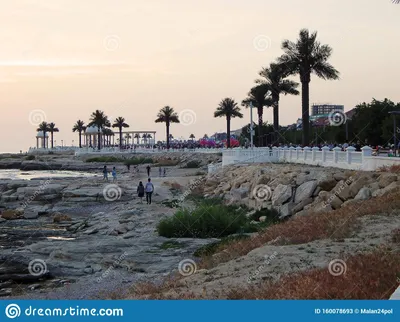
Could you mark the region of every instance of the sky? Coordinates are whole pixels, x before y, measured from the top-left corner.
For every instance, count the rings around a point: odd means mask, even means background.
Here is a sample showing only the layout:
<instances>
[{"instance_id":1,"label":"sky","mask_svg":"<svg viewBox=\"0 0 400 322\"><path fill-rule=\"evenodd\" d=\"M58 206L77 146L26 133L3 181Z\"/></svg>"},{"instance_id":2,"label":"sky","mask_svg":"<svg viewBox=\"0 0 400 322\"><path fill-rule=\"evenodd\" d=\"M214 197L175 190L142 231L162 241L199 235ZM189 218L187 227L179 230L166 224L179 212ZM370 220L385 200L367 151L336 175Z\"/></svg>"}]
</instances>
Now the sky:
<instances>
[{"instance_id":1,"label":"sky","mask_svg":"<svg viewBox=\"0 0 400 322\"><path fill-rule=\"evenodd\" d=\"M296 40L300 29L305 28L318 32L319 42L332 46L333 52L330 62L340 73L340 81L324 81L313 75L310 86L310 103L344 104L346 112L362 102L386 98L400 102L399 82L400 68L399 55L400 7L389 0L308 0L304 1L292 0L169 0L0 0L0 104L3 138L0 142L0 152L18 152L36 145L36 128L40 121L54 122L61 131L54 136L58 144L71 145L73 140L77 145L78 135L71 130L78 118L88 122L91 113L97 109L103 110L111 120L123 115L132 130L157 131L157 139L165 138L165 124L154 124L158 110L167 105L173 107L182 119L181 124L171 124L172 136L188 138L192 132L197 138L226 130L226 119L212 117L221 99L231 97L239 103L245 98L261 68L266 67L282 54L281 44L284 39ZM301 96L283 96L280 101L280 125L294 124L301 115ZM233 119L231 129L237 129L250 122L249 110L243 108L244 119ZM264 111L264 120L272 122L272 108Z\"/></svg>"}]
</instances>

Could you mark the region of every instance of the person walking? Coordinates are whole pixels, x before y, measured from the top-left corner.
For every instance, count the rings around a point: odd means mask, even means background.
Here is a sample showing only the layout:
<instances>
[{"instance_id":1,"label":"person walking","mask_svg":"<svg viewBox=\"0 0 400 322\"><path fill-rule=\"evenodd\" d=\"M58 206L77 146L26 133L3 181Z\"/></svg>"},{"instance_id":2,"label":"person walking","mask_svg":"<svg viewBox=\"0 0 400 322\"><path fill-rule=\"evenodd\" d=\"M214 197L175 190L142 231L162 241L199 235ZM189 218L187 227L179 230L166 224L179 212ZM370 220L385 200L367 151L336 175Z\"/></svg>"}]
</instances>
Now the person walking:
<instances>
[{"instance_id":1,"label":"person walking","mask_svg":"<svg viewBox=\"0 0 400 322\"><path fill-rule=\"evenodd\" d=\"M154 187L152 183L151 184L151 180L152 179L148 178L148 182L146 184L145 190L146 194L146 198L147 204L151 204L151 198L152 194L154 191Z\"/></svg>"},{"instance_id":2,"label":"person walking","mask_svg":"<svg viewBox=\"0 0 400 322\"><path fill-rule=\"evenodd\" d=\"M117 181L117 174L116 169L114 166L112 172L113 182Z\"/></svg>"},{"instance_id":3,"label":"person walking","mask_svg":"<svg viewBox=\"0 0 400 322\"><path fill-rule=\"evenodd\" d=\"M128 172L130 171L130 164L128 163L126 164Z\"/></svg>"},{"instance_id":4,"label":"person walking","mask_svg":"<svg viewBox=\"0 0 400 322\"><path fill-rule=\"evenodd\" d=\"M162 169L163 168L159 167L159 177L163 176L162 175Z\"/></svg>"},{"instance_id":5,"label":"person walking","mask_svg":"<svg viewBox=\"0 0 400 322\"><path fill-rule=\"evenodd\" d=\"M138 186L137 188L137 192L138 196L140 199L140 203L144 203L143 202L142 198L144 197L145 187L143 185L142 181L140 181Z\"/></svg>"},{"instance_id":6,"label":"person walking","mask_svg":"<svg viewBox=\"0 0 400 322\"><path fill-rule=\"evenodd\" d=\"M163 176L166 177L166 168L164 166L163 172Z\"/></svg>"},{"instance_id":7,"label":"person walking","mask_svg":"<svg viewBox=\"0 0 400 322\"><path fill-rule=\"evenodd\" d=\"M108 172L106 164L103 169L103 181L106 180L104 181L108 181Z\"/></svg>"},{"instance_id":8,"label":"person walking","mask_svg":"<svg viewBox=\"0 0 400 322\"><path fill-rule=\"evenodd\" d=\"M148 177L150 177L150 171L151 169L149 165L146 167L147 171Z\"/></svg>"}]
</instances>

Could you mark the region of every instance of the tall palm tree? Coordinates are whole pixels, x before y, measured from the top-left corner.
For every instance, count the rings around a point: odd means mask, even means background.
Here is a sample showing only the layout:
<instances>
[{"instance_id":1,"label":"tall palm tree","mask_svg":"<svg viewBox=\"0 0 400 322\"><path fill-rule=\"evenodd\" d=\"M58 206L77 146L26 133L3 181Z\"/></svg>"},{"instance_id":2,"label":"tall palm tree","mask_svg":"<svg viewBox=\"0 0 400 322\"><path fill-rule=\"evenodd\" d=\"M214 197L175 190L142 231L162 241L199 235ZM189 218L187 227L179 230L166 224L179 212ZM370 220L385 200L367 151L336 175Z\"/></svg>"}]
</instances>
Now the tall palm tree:
<instances>
[{"instance_id":1,"label":"tall palm tree","mask_svg":"<svg viewBox=\"0 0 400 322\"><path fill-rule=\"evenodd\" d=\"M137 143L139 146L140 135L141 134L137 133L134 135L134 139L135 137L137 139Z\"/></svg>"},{"instance_id":2,"label":"tall palm tree","mask_svg":"<svg viewBox=\"0 0 400 322\"><path fill-rule=\"evenodd\" d=\"M49 131L51 134L51 149L53 149L53 136L54 132L59 132L59 130L56 126L55 123L52 122L48 124L49 130Z\"/></svg>"},{"instance_id":3,"label":"tall palm tree","mask_svg":"<svg viewBox=\"0 0 400 322\"><path fill-rule=\"evenodd\" d=\"M166 106L161 109L157 115L157 119L154 121L157 123L166 123L166 133L167 149L169 149L170 134L169 132L171 123L180 123L178 115L174 110L174 109L168 106Z\"/></svg>"},{"instance_id":4,"label":"tall palm tree","mask_svg":"<svg viewBox=\"0 0 400 322\"><path fill-rule=\"evenodd\" d=\"M250 91L247 98L242 101L242 106L249 107L251 103L253 106L257 108L258 117L259 131L259 146L262 146L263 138L262 128L263 122L263 109L266 105L266 107L272 106L272 101L269 90L266 86L254 86Z\"/></svg>"},{"instance_id":5,"label":"tall palm tree","mask_svg":"<svg viewBox=\"0 0 400 322\"><path fill-rule=\"evenodd\" d=\"M147 144L147 134L143 134L142 137L144 144Z\"/></svg>"},{"instance_id":6,"label":"tall palm tree","mask_svg":"<svg viewBox=\"0 0 400 322\"><path fill-rule=\"evenodd\" d=\"M226 117L227 125L227 147L230 148L230 125L231 119L237 117L242 118L243 114L240 112L240 108L238 107L236 102L231 98L224 98L219 104L215 112L214 113L214 117Z\"/></svg>"},{"instance_id":7,"label":"tall palm tree","mask_svg":"<svg viewBox=\"0 0 400 322\"><path fill-rule=\"evenodd\" d=\"M37 129L37 131L42 131L43 135L43 148L46 149L46 133L49 132L50 128L49 129L49 125L48 123L44 121L45 122L40 123Z\"/></svg>"},{"instance_id":8,"label":"tall palm tree","mask_svg":"<svg viewBox=\"0 0 400 322\"><path fill-rule=\"evenodd\" d=\"M130 141L129 141L132 137L128 132L125 136L126 141L126 145L130 145L129 144Z\"/></svg>"},{"instance_id":9,"label":"tall palm tree","mask_svg":"<svg viewBox=\"0 0 400 322\"><path fill-rule=\"evenodd\" d=\"M275 136L275 140L279 139L278 138L279 124L279 102L281 94L286 95L299 95L297 88L299 84L291 80L285 79L288 75L282 65L274 63L271 63L269 68L264 68L260 71L259 75L264 78L260 80L256 80L256 83L260 84L259 87L264 89L264 91L269 91L271 96L271 101L273 108L273 121Z\"/></svg>"},{"instance_id":10,"label":"tall palm tree","mask_svg":"<svg viewBox=\"0 0 400 322\"><path fill-rule=\"evenodd\" d=\"M86 127L84 121L80 120L78 120L73 127L72 131L74 132L78 132L79 134L79 147L82 148L81 141L82 131L83 133L86 129Z\"/></svg>"},{"instance_id":11,"label":"tall palm tree","mask_svg":"<svg viewBox=\"0 0 400 322\"><path fill-rule=\"evenodd\" d=\"M317 39L317 32L310 33L308 29L302 29L299 34L299 39L295 42L284 40L282 46L284 54L277 60L290 75L299 74L302 87L302 113L303 135L303 145L309 145L309 84L311 80L311 73L315 73L319 77L326 80L335 80L339 78L339 73L328 61L332 53L332 48L328 45L322 45Z\"/></svg>"},{"instance_id":12,"label":"tall palm tree","mask_svg":"<svg viewBox=\"0 0 400 322\"><path fill-rule=\"evenodd\" d=\"M189 138L193 141L195 139L195 135L193 134L191 134Z\"/></svg>"},{"instance_id":13,"label":"tall palm tree","mask_svg":"<svg viewBox=\"0 0 400 322\"><path fill-rule=\"evenodd\" d=\"M111 137L114 136L114 132L111 129L105 128L102 131L102 133L104 137L104 145L110 146L111 141Z\"/></svg>"},{"instance_id":14,"label":"tall palm tree","mask_svg":"<svg viewBox=\"0 0 400 322\"><path fill-rule=\"evenodd\" d=\"M97 110L91 114L89 126L96 126L98 129L98 150L101 150L101 130L105 127L109 127L112 125L111 124L104 112L100 110Z\"/></svg>"},{"instance_id":15,"label":"tall palm tree","mask_svg":"<svg viewBox=\"0 0 400 322\"><path fill-rule=\"evenodd\" d=\"M125 119L122 117L117 117L114 122L112 126L113 128L117 128L119 129L120 147L121 149L122 145L122 129L125 128L129 127L129 126L126 122L125 124Z\"/></svg>"}]
</instances>

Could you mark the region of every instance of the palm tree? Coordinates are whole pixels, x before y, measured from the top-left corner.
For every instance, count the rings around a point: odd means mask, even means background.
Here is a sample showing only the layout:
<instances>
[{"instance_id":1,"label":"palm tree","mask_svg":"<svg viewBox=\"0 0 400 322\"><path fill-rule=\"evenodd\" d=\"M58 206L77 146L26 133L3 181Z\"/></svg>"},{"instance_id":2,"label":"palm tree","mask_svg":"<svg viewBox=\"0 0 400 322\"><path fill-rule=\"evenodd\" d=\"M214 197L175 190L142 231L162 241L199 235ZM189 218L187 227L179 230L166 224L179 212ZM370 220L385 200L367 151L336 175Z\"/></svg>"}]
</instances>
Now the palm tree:
<instances>
[{"instance_id":1,"label":"palm tree","mask_svg":"<svg viewBox=\"0 0 400 322\"><path fill-rule=\"evenodd\" d=\"M117 128L119 129L120 147L121 149L122 145L122 129L125 128L129 127L129 126L126 122L125 124L125 119L122 117L117 117L114 122L112 126L113 128Z\"/></svg>"},{"instance_id":2,"label":"palm tree","mask_svg":"<svg viewBox=\"0 0 400 322\"><path fill-rule=\"evenodd\" d=\"M266 91L269 91L271 96L271 101L273 108L273 121L275 136L276 141L278 137L279 125L279 100L281 94L285 95L289 94L294 95L299 95L299 91L296 89L299 84L291 80L285 79L287 76L285 69L280 65L275 63L271 63L269 68L264 68L260 71L259 75L264 78L260 80L256 80L256 83L261 84L258 86L262 88ZM262 123L259 123L260 128L262 127Z\"/></svg>"},{"instance_id":3,"label":"palm tree","mask_svg":"<svg viewBox=\"0 0 400 322\"><path fill-rule=\"evenodd\" d=\"M87 129L86 128L84 121L80 120L78 120L75 125L74 125L72 130L73 132L77 132L78 130L79 136L79 147L82 148L81 142L81 138L82 132L83 132Z\"/></svg>"},{"instance_id":4,"label":"palm tree","mask_svg":"<svg viewBox=\"0 0 400 322\"><path fill-rule=\"evenodd\" d=\"M101 130L105 127L109 127L112 125L111 124L104 112L100 110L97 110L91 114L89 126L96 126L98 129L98 150L101 150Z\"/></svg>"},{"instance_id":5,"label":"palm tree","mask_svg":"<svg viewBox=\"0 0 400 322\"><path fill-rule=\"evenodd\" d=\"M231 98L224 98L219 104L215 112L214 113L214 117L226 117L227 125L227 147L230 148L230 125L231 119L237 117L242 118L243 114L240 112L240 108L238 107L236 102Z\"/></svg>"},{"instance_id":6,"label":"palm tree","mask_svg":"<svg viewBox=\"0 0 400 322\"><path fill-rule=\"evenodd\" d=\"M138 139L137 140L137 144L139 145L140 134L138 133L137 132L134 136L134 138Z\"/></svg>"},{"instance_id":7,"label":"palm tree","mask_svg":"<svg viewBox=\"0 0 400 322\"><path fill-rule=\"evenodd\" d=\"M177 113L175 113L174 109L168 106L164 106L159 112L155 121L157 123L166 123L166 131L167 149L169 149L170 133L169 135L170 124L173 123L180 123L179 118Z\"/></svg>"},{"instance_id":8,"label":"palm tree","mask_svg":"<svg viewBox=\"0 0 400 322\"><path fill-rule=\"evenodd\" d=\"M128 132L125 136L126 141L126 145L129 145L129 141L132 137Z\"/></svg>"},{"instance_id":9,"label":"palm tree","mask_svg":"<svg viewBox=\"0 0 400 322\"><path fill-rule=\"evenodd\" d=\"M48 124L49 130L48 130L51 134L51 149L53 149L53 136L54 132L59 132L59 130L56 126L55 123L52 122Z\"/></svg>"},{"instance_id":10,"label":"palm tree","mask_svg":"<svg viewBox=\"0 0 400 322\"><path fill-rule=\"evenodd\" d=\"M147 144L147 134L143 134L142 137L144 144Z\"/></svg>"},{"instance_id":11,"label":"palm tree","mask_svg":"<svg viewBox=\"0 0 400 322\"><path fill-rule=\"evenodd\" d=\"M295 42L284 40L282 44L282 48L285 53L277 60L290 75L299 74L302 87L302 113L303 135L303 145L309 145L309 84L311 80L311 73L315 73L319 77L326 80L335 80L339 78L339 73L328 61L332 53L332 48L328 45L322 45L317 39L317 32L310 33L308 29L302 29L299 34L299 39Z\"/></svg>"},{"instance_id":12,"label":"palm tree","mask_svg":"<svg viewBox=\"0 0 400 322\"><path fill-rule=\"evenodd\" d=\"M206 139L208 139L209 138L207 134L204 134L203 138Z\"/></svg>"},{"instance_id":13,"label":"palm tree","mask_svg":"<svg viewBox=\"0 0 400 322\"><path fill-rule=\"evenodd\" d=\"M270 94L269 89L265 86L254 86L250 91L247 98L242 101L242 106L249 107L251 103L253 106L257 108L259 129L262 129L263 120L263 109L266 105L267 107L272 106L272 100L269 94ZM259 146L262 146L263 138L262 130L258 132L259 136Z\"/></svg>"},{"instance_id":14,"label":"palm tree","mask_svg":"<svg viewBox=\"0 0 400 322\"><path fill-rule=\"evenodd\" d=\"M189 138L193 141L195 139L195 135L193 134L191 134Z\"/></svg>"},{"instance_id":15,"label":"palm tree","mask_svg":"<svg viewBox=\"0 0 400 322\"><path fill-rule=\"evenodd\" d=\"M37 129L37 131L42 131L43 135L43 147L45 150L46 146L46 133L50 130L49 125L48 123L44 121L45 122L40 123Z\"/></svg>"},{"instance_id":16,"label":"palm tree","mask_svg":"<svg viewBox=\"0 0 400 322\"><path fill-rule=\"evenodd\" d=\"M114 132L111 129L105 128L102 131L102 133L104 137L104 145L110 146L111 141L111 137L114 136Z\"/></svg>"}]
</instances>

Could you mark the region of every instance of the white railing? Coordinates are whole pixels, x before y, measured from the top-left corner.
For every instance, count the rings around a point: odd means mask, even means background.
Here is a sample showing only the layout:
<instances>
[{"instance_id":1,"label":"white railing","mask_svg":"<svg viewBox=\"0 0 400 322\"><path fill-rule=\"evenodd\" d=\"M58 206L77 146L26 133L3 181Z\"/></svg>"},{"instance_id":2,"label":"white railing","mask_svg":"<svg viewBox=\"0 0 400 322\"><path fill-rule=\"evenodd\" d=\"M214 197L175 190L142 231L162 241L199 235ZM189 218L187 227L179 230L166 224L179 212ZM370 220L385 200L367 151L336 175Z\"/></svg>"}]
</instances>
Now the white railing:
<instances>
[{"instance_id":1,"label":"white railing","mask_svg":"<svg viewBox=\"0 0 400 322\"><path fill-rule=\"evenodd\" d=\"M223 151L222 166L233 164L248 163L254 163L283 162L305 164L328 167L334 167L346 169L357 170L374 171L385 166L400 165L400 158L372 156L372 148L365 146L361 152L356 152L354 147L348 147L345 152L338 147L331 150L327 146L320 149L317 147L311 148L307 147L303 148L286 147L282 148L275 147L271 149L267 148L257 148L249 149L237 148Z\"/></svg>"},{"instance_id":2,"label":"white railing","mask_svg":"<svg viewBox=\"0 0 400 322\"><path fill-rule=\"evenodd\" d=\"M214 173L220 169L222 168L222 162L218 163L212 163L208 165L208 174L210 174Z\"/></svg>"}]
</instances>

